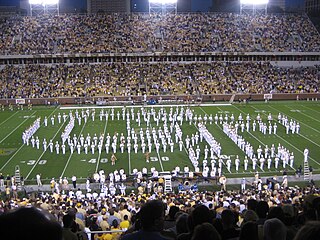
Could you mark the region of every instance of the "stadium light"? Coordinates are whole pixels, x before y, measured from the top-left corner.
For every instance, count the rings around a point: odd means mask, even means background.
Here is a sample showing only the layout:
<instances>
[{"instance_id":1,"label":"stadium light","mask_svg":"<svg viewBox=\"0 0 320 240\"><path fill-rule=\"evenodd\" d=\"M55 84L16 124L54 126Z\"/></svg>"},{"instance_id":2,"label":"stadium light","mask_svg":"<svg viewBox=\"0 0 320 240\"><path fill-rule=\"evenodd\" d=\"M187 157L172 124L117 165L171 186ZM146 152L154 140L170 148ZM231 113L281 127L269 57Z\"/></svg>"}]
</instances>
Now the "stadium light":
<instances>
[{"instance_id":1,"label":"stadium light","mask_svg":"<svg viewBox=\"0 0 320 240\"><path fill-rule=\"evenodd\" d=\"M33 5L40 4L38 5L42 4L43 0L29 0L29 4L35 4Z\"/></svg>"},{"instance_id":2,"label":"stadium light","mask_svg":"<svg viewBox=\"0 0 320 240\"><path fill-rule=\"evenodd\" d=\"M149 13L152 14L176 14L177 12L177 4L178 0L149 0Z\"/></svg>"},{"instance_id":3,"label":"stadium light","mask_svg":"<svg viewBox=\"0 0 320 240\"><path fill-rule=\"evenodd\" d=\"M266 14L267 12L267 8L269 1L270 0L240 0L240 14L254 14L252 15L259 14Z\"/></svg>"},{"instance_id":4,"label":"stadium light","mask_svg":"<svg viewBox=\"0 0 320 240\"><path fill-rule=\"evenodd\" d=\"M177 3L178 0L149 0L150 3L166 4L172 4Z\"/></svg>"},{"instance_id":5,"label":"stadium light","mask_svg":"<svg viewBox=\"0 0 320 240\"><path fill-rule=\"evenodd\" d=\"M31 16L43 14L54 14L59 15L59 0L29 0L29 4L30 8L29 13Z\"/></svg>"},{"instance_id":6,"label":"stadium light","mask_svg":"<svg viewBox=\"0 0 320 240\"><path fill-rule=\"evenodd\" d=\"M268 4L269 2L269 0L240 0L240 3L243 4L251 4L255 5Z\"/></svg>"},{"instance_id":7,"label":"stadium light","mask_svg":"<svg viewBox=\"0 0 320 240\"><path fill-rule=\"evenodd\" d=\"M59 0L43 0L43 1L46 5L53 4L58 4L59 2Z\"/></svg>"},{"instance_id":8,"label":"stadium light","mask_svg":"<svg viewBox=\"0 0 320 240\"><path fill-rule=\"evenodd\" d=\"M47 5L58 4L59 2L59 0L29 0L29 4L36 5L36 4L41 5L39 4L43 5Z\"/></svg>"}]
</instances>

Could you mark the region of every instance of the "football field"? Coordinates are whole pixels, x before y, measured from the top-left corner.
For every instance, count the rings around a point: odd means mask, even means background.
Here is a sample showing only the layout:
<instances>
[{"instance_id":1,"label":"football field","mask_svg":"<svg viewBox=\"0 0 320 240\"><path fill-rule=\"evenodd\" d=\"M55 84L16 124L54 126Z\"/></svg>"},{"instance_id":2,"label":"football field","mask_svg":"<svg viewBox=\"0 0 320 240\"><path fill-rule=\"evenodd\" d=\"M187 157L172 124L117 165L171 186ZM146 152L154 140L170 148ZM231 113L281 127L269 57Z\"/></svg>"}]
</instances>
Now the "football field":
<instances>
[{"instance_id":1,"label":"football field","mask_svg":"<svg viewBox=\"0 0 320 240\"><path fill-rule=\"evenodd\" d=\"M145 166L149 171L153 166L160 172L172 171L178 165L182 171L186 164L191 170L195 170L189 157L189 148L187 148L185 139L199 133L199 122L205 123L206 129L222 147L220 156L207 157L209 168L212 159L222 158L223 162L222 172L229 177L252 176L254 171L250 160L246 172L243 163L246 153L223 132L223 124L219 121L215 124L214 115L221 116L229 122L232 114L236 121L241 115L246 123L246 117L250 115L250 129L242 132L239 125L238 134L248 143L252 146L255 154L260 144L262 149L273 144L277 147L280 145L294 155L294 162L293 166L286 165L287 172L294 172L301 164L303 168L304 148L309 150L308 161L316 173L320 171L320 104L316 101L283 101L281 102L251 102L245 105L237 104L224 104L163 106L107 106L103 107L93 106L37 106L30 109L16 109L10 110L6 108L0 112L0 171L5 175L14 175L15 166L19 166L26 183L34 183L36 175L40 173L43 179L65 177L70 178L73 174L80 178L86 178L103 168L106 173L123 168L128 176L135 169L141 170ZM87 154L82 146L78 153L76 145L72 154L67 143L65 154L61 150L62 141L60 136L70 121L70 114L75 115L76 111L80 116L87 115L86 120L82 118L81 123L76 119L70 134L71 140L75 137L78 144L81 136L102 137L103 143L101 153L96 145L93 152L89 145ZM173 152L168 140L166 150L161 144L158 152L153 143L150 154L150 161L146 163L146 158L141 145L141 136L147 137L146 131L155 131L160 141L159 129L165 133L165 121L170 136L165 136L173 141ZM28 145L23 143L22 133L40 117L40 128L32 135L40 141L39 147L32 145L31 140ZM301 124L299 134L291 132L287 134L285 126L278 122L278 114L286 116L289 121ZM265 125L277 125L277 132L263 133L258 128L253 132L252 125L258 114ZM262 169L258 163L257 170L264 176L280 175L284 169L281 162L276 170L273 160L270 170L266 165ZM130 128L129 134L137 135L137 153L135 152L133 139L130 140L132 145L129 153L126 144L122 154L120 146L120 137L123 133L126 143L128 140L128 123ZM199 168L201 172L205 155L205 146L209 147L209 143L204 139L194 144L193 149L200 148ZM106 153L105 145L108 134L111 138L111 144L116 135L116 162L112 166L111 157L113 151L112 146ZM48 143L51 139L54 145L58 140L59 152L53 146L53 151L43 147L44 137ZM175 135L177 128L177 123L181 129L183 146L181 151ZM241 163L237 172L235 168L235 159L238 154ZM170 113L179 117L174 126L170 127L174 117L170 117ZM232 163L229 171L226 166L226 161L230 158ZM187 120L186 112L192 113L192 121ZM137 119L137 115L141 116L140 127ZM268 122L268 115L272 115L272 120ZM151 116L149 121L145 121L147 115ZM46 117L48 121L46 127L44 122ZM212 121L208 120L210 116L214 117ZM104 116L100 119L101 110ZM194 121L195 117L202 120ZM63 121L63 115L67 116ZM147 145L145 151L149 150ZM59 124L59 114L61 119Z\"/></svg>"}]
</instances>

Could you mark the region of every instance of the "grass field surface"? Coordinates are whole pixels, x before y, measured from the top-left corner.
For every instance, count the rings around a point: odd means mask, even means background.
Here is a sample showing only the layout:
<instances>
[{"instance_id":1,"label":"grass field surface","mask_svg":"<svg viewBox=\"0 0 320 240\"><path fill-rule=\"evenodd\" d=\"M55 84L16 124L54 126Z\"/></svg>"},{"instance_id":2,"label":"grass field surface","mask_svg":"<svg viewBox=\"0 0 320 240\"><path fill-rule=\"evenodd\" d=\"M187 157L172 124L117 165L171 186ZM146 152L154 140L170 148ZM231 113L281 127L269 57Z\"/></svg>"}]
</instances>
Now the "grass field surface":
<instances>
[{"instance_id":1,"label":"grass field surface","mask_svg":"<svg viewBox=\"0 0 320 240\"><path fill-rule=\"evenodd\" d=\"M124 153L120 152L119 143L119 136L117 141L116 164L112 165L110 160L112 153L112 148L107 155L103 144L101 155L96 148L94 154L89 150L87 155L82 149L79 155L76 149L72 155L67 145L65 154L57 154L55 148L52 153L48 149L44 150L42 145L43 139L57 141L61 144L61 134L70 120L62 121L59 125L57 116L77 111L81 114L82 108L86 111L88 106L63 107L59 106L38 106L31 109L24 108L23 110L14 107L13 111L6 108L0 112L0 171L5 175L14 175L14 168L18 165L25 180L34 180L37 174L41 173L43 179L62 176L70 178L73 174L80 178L85 178L102 169L107 173L122 168L129 174L135 169L141 170L145 166L149 172L151 167L155 167L159 172L172 171L177 165L182 169L186 165L193 169L184 141L183 151L179 151L179 144L174 143L174 152L170 151L169 144L165 153L160 146L160 152L156 152L153 145L148 164L145 159L145 155L141 152L140 137L138 143L138 153L134 153L133 146L129 154L126 147ZM240 114L244 117L249 114L252 121L259 113L263 122L268 123L267 117L270 113L273 117L272 125L275 121L278 125L277 134L263 134L259 131L237 131L242 137L252 145L255 153L260 144L263 149L265 145L271 146L280 144L294 154L294 168L288 166L286 170L293 172L301 163L303 167L303 152L306 147L309 151L309 163L316 173L320 168L320 104L316 101L286 101L284 102L251 102L247 105L233 104L216 104L197 106L183 106L184 112L188 108L193 112L193 116L217 115L234 115L236 120ZM75 119L75 125L71 132L70 137L76 135L78 139L80 135L86 136L103 135L105 144L107 133L112 137L116 133L120 136L122 132L127 138L127 121L122 118L123 106L103 107L104 112L109 114L108 120L104 117L100 122L99 115L102 108L90 106L90 115L86 123L82 119L81 126ZM243 160L246 154L222 131L223 125L206 122L206 128L221 146L221 153L225 159L230 157L232 164L230 172L223 166L222 172L230 177L236 177L254 174L250 164L246 172L243 168ZM41 125L34 135L40 139L40 148L32 147L30 142L28 147L22 140L22 134L39 116L41 120ZM160 111L169 113L171 107L173 112L180 112L182 106L164 106L160 107L154 106L126 106L125 113L149 112L154 111L157 115ZM130 128L133 128L138 136L141 128L145 135L146 128L163 129L162 117L158 124L151 118L148 126L141 115L141 127L136 120L130 120ZM278 123L277 117L279 113L289 119L300 123L300 134L287 134L284 126ZM183 133L183 139L194 134L198 131L198 125L184 120L180 127ZM256 168L264 175L281 175L282 167L281 162L276 170L273 162L271 170ZM204 140L198 144L201 150L199 162L200 170L202 170L202 161L204 157L204 147L209 144ZM234 160L237 154L241 161L239 172L235 171ZM95 119L93 122L91 115L95 108ZM44 126L44 117L48 118L48 125ZM51 119L54 115L55 125L51 125ZM174 129L171 135L173 141L175 142ZM114 120L111 119L111 111L114 111ZM168 129L171 124L168 117ZM119 121L117 117L118 111L120 115Z\"/></svg>"}]
</instances>

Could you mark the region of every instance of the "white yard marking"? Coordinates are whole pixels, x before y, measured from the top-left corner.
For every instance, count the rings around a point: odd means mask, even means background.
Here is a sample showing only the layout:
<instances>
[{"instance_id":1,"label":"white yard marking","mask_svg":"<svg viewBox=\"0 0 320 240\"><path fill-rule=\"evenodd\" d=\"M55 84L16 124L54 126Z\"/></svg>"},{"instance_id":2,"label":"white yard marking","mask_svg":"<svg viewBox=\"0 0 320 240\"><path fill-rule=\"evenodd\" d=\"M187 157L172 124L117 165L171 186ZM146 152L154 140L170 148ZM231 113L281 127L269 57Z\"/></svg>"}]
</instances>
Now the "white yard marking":
<instances>
[{"instance_id":1,"label":"white yard marking","mask_svg":"<svg viewBox=\"0 0 320 240\"><path fill-rule=\"evenodd\" d=\"M316 143L302 134L300 132L299 135L300 136L311 142L319 147L320 147L320 145ZM275 108L271 107L273 106L268 106L271 108L278 111L283 114L287 116L288 116L297 122L301 122L299 121L298 121L294 118L291 117L292 116L287 115L280 111ZM306 126L319 133L320 133L320 131L317 131L319 130L313 128L306 124L302 122L301 123L301 124Z\"/></svg>"},{"instance_id":2,"label":"white yard marking","mask_svg":"<svg viewBox=\"0 0 320 240\"><path fill-rule=\"evenodd\" d=\"M164 170L161 158L159 153L160 151L160 147L162 146L160 145L158 153L157 151L158 150L156 150L158 157L161 168L161 171L164 172ZM150 129L152 129L151 122L150 123Z\"/></svg>"},{"instance_id":3,"label":"white yard marking","mask_svg":"<svg viewBox=\"0 0 320 240\"><path fill-rule=\"evenodd\" d=\"M14 129L8 134L7 134L5 138L3 138L0 142L0 144L4 141L12 134L22 125L28 120L28 118L26 119L22 122ZM37 111L34 111L31 116L35 114Z\"/></svg>"},{"instance_id":4,"label":"white yard marking","mask_svg":"<svg viewBox=\"0 0 320 240\"><path fill-rule=\"evenodd\" d=\"M216 124L216 125L223 133L223 130L219 124ZM208 115L208 114L201 106L200 108L204 113ZM218 107L218 109L221 111L219 112L224 112L221 110L222 109ZM222 161L223 165L226 165L223 160ZM232 172L227 169L230 174ZM228 137L227 139L229 139ZM222 151L222 148L221 149Z\"/></svg>"},{"instance_id":5,"label":"white yard marking","mask_svg":"<svg viewBox=\"0 0 320 240\"><path fill-rule=\"evenodd\" d=\"M266 146L266 144L265 144L259 139L255 136L249 131L250 132L246 132L249 134L255 139L259 142L264 146ZM239 108L234 105L232 106L237 109L239 111L246 115L247 113L243 111Z\"/></svg>"},{"instance_id":6,"label":"white yard marking","mask_svg":"<svg viewBox=\"0 0 320 240\"><path fill-rule=\"evenodd\" d=\"M318 111L307 106L303 105L300 105L303 107L308 109L317 113L320 113L320 111Z\"/></svg>"},{"instance_id":7,"label":"white yard marking","mask_svg":"<svg viewBox=\"0 0 320 240\"><path fill-rule=\"evenodd\" d=\"M267 106L271 108L272 108L272 109L281 113L289 117L297 122L301 123L301 125L303 125L311 129L316 132L320 133L320 131L312 127L307 124L306 124L303 122L301 122L289 115L284 113L277 109L269 105ZM301 111L300 114L302 114L306 116L311 118L311 117L307 115L302 113ZM291 109L288 107L287 107L287 108Z\"/></svg>"},{"instance_id":8,"label":"white yard marking","mask_svg":"<svg viewBox=\"0 0 320 240\"><path fill-rule=\"evenodd\" d=\"M20 148L16 151L10 159L9 158L7 162L6 160L6 163L2 166L0 170L3 170L8 163L11 162L11 161L15 156L25 145L26 144L22 144ZM55 108L53 112L52 110L52 113L48 116L50 117L58 108Z\"/></svg>"},{"instance_id":9,"label":"white yard marking","mask_svg":"<svg viewBox=\"0 0 320 240\"><path fill-rule=\"evenodd\" d=\"M299 152L303 154L303 151L302 151L292 144L280 136L281 135L276 134L277 138L278 137L294 148ZM320 166L320 162L319 164L316 160L309 156L309 160L310 159L314 162ZM282 112L268 105L269 107L273 108L273 109L278 111L279 112L283 114ZM251 107L256 109L255 107L251 106ZM307 139L307 140L311 141L308 139Z\"/></svg>"},{"instance_id":10,"label":"white yard marking","mask_svg":"<svg viewBox=\"0 0 320 240\"><path fill-rule=\"evenodd\" d=\"M29 175L30 176L34 169L38 164L42 157L45 153L47 149L45 151L44 149L42 153L33 165L31 169L25 178L26 179L28 179ZM63 123L55 134L51 139L55 139L56 135L57 136L61 129L64 125L66 123Z\"/></svg>"},{"instance_id":11,"label":"white yard marking","mask_svg":"<svg viewBox=\"0 0 320 240\"><path fill-rule=\"evenodd\" d=\"M129 174L132 174L131 165L131 155L129 151L128 153L128 160L129 170Z\"/></svg>"},{"instance_id":12,"label":"white yard marking","mask_svg":"<svg viewBox=\"0 0 320 240\"><path fill-rule=\"evenodd\" d=\"M231 106L231 104L229 103L217 103L211 104L207 103L209 104L177 104L159 105L135 105L117 106L93 106L83 107L71 106L63 107L59 108L62 110L66 110L85 109L104 109L115 108L113 109L120 108L124 108L122 107L129 108L142 108L140 107L147 108L152 108L171 107L196 107L215 106Z\"/></svg>"},{"instance_id":13,"label":"white yard marking","mask_svg":"<svg viewBox=\"0 0 320 240\"><path fill-rule=\"evenodd\" d=\"M99 165L101 157L101 153L99 153L97 162L95 172L99 171L98 170ZM105 134L108 123L108 118L105 123L103 135L105 138ZM102 143L103 145L104 142L104 138ZM109 115L109 110L108 113ZM103 149L103 146L102 147Z\"/></svg>"},{"instance_id":14,"label":"white yard marking","mask_svg":"<svg viewBox=\"0 0 320 240\"><path fill-rule=\"evenodd\" d=\"M16 112L8 118L1 123L0 122L0 126L7 122L8 121L18 113L20 111L18 111Z\"/></svg>"},{"instance_id":15,"label":"white yard marking","mask_svg":"<svg viewBox=\"0 0 320 240\"><path fill-rule=\"evenodd\" d=\"M70 153L69 157L66 164L65 165L65 166L60 176L60 177L64 177L63 176L68 166L72 156L75 151L72 153ZM77 142L78 140L79 142L79 139L81 135L81 134L83 131L86 125L86 123L84 123L82 128L78 136Z\"/></svg>"}]
</instances>

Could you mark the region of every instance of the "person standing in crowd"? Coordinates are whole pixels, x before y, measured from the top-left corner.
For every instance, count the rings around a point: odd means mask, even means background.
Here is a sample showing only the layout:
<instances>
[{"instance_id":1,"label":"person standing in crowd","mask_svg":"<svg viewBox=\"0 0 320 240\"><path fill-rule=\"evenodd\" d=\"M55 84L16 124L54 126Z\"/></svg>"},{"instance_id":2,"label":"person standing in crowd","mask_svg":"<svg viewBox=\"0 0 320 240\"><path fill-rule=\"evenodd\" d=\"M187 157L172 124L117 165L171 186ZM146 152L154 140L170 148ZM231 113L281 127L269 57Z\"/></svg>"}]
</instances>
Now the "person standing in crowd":
<instances>
[{"instance_id":1,"label":"person standing in crowd","mask_svg":"<svg viewBox=\"0 0 320 240\"><path fill-rule=\"evenodd\" d=\"M36 176L37 186L40 187L42 186L41 178L41 174L37 174Z\"/></svg>"},{"instance_id":2,"label":"person standing in crowd","mask_svg":"<svg viewBox=\"0 0 320 240\"><path fill-rule=\"evenodd\" d=\"M162 201L156 200L152 200L144 204L140 210L140 218L139 218L141 225L141 229L136 229L137 231L123 236L121 239L123 240L146 239L160 240L164 240L168 239L164 237L159 233L163 230L164 218L164 205Z\"/></svg>"},{"instance_id":3,"label":"person standing in crowd","mask_svg":"<svg viewBox=\"0 0 320 240\"><path fill-rule=\"evenodd\" d=\"M74 175L73 174L71 181L72 179L73 188L76 189L77 185L76 180L77 182L77 177Z\"/></svg>"}]
</instances>

